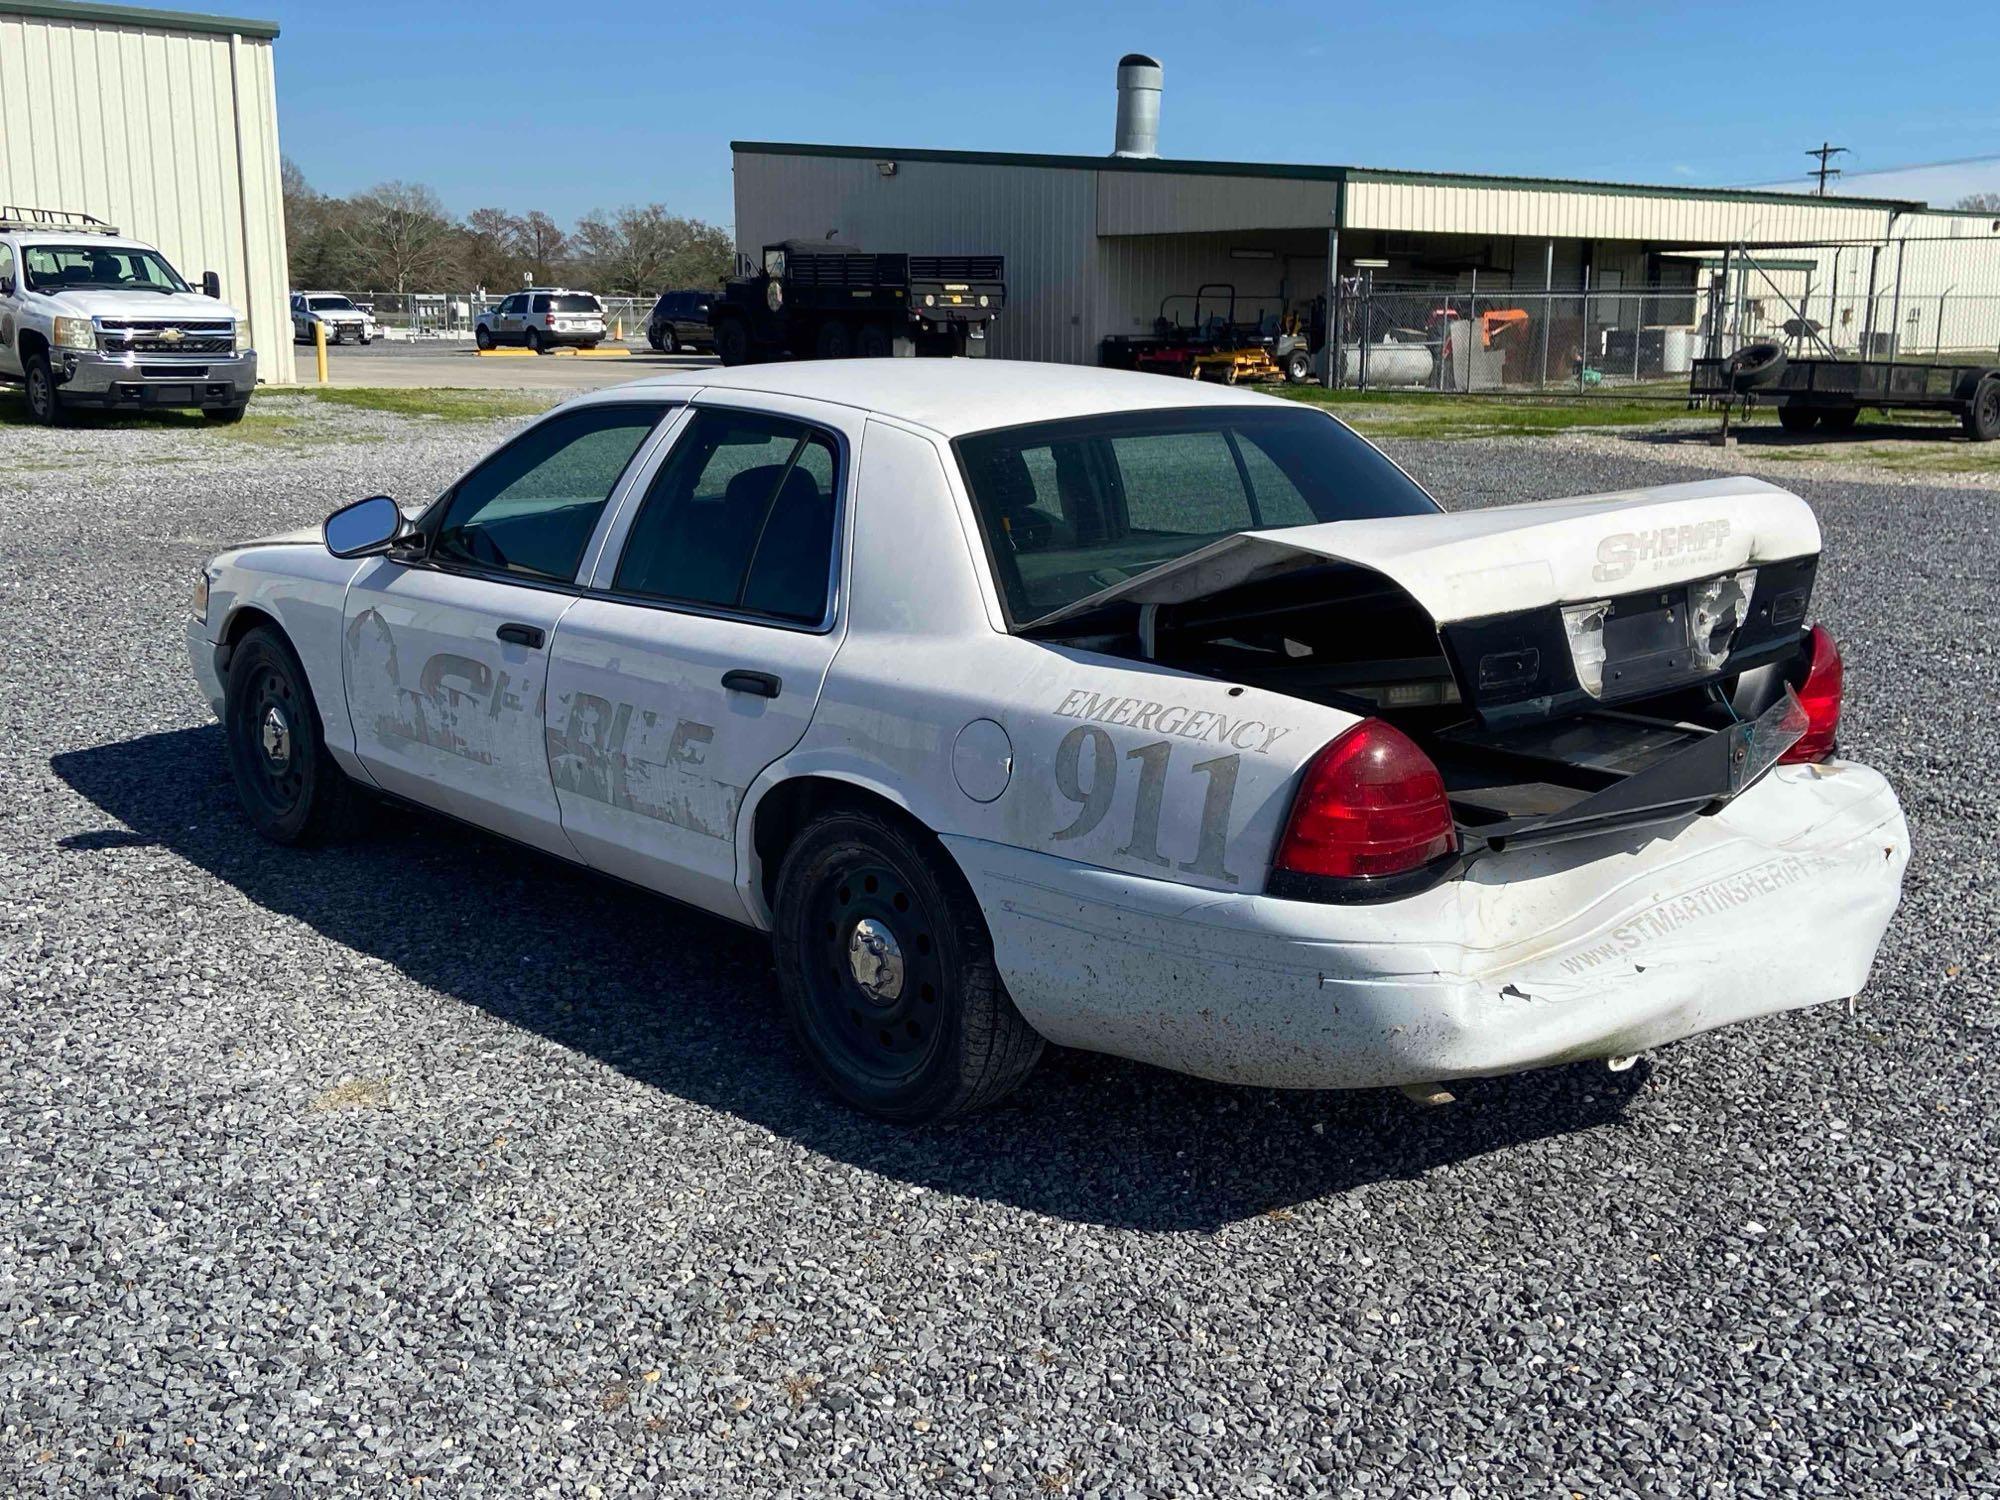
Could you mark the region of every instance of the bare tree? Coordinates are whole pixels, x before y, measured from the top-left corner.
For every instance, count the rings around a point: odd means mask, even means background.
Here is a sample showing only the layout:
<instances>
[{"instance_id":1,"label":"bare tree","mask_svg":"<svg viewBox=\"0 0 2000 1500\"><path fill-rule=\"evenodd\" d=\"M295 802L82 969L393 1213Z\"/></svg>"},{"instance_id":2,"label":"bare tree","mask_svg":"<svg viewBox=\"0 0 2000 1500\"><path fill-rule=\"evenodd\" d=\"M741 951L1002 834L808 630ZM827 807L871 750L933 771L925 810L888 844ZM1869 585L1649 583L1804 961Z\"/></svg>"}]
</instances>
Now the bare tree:
<instances>
[{"instance_id":1,"label":"bare tree","mask_svg":"<svg viewBox=\"0 0 2000 1500\"><path fill-rule=\"evenodd\" d=\"M492 290L511 289L519 284L523 267L521 245L526 229L525 220L500 208L479 208L469 214L465 220L462 259L466 273L477 286Z\"/></svg>"},{"instance_id":2,"label":"bare tree","mask_svg":"<svg viewBox=\"0 0 2000 1500\"><path fill-rule=\"evenodd\" d=\"M650 296L667 287L718 285L730 265L730 242L723 231L702 221L671 214L658 203L592 214L577 222L576 243L597 289L614 294Z\"/></svg>"},{"instance_id":3,"label":"bare tree","mask_svg":"<svg viewBox=\"0 0 2000 1500\"><path fill-rule=\"evenodd\" d=\"M391 180L351 199L353 221L346 232L373 285L401 292L417 287L446 285L458 273L460 229L451 221L435 192L426 186Z\"/></svg>"},{"instance_id":4,"label":"bare tree","mask_svg":"<svg viewBox=\"0 0 2000 1500\"><path fill-rule=\"evenodd\" d=\"M556 269L563 260L568 249L569 237L547 213L537 210L522 215L515 245L516 254L527 263L526 268L540 284L552 284L556 279Z\"/></svg>"},{"instance_id":5,"label":"bare tree","mask_svg":"<svg viewBox=\"0 0 2000 1500\"><path fill-rule=\"evenodd\" d=\"M1963 196L1955 206L1960 210L2000 214L2000 192L1979 192Z\"/></svg>"}]
</instances>

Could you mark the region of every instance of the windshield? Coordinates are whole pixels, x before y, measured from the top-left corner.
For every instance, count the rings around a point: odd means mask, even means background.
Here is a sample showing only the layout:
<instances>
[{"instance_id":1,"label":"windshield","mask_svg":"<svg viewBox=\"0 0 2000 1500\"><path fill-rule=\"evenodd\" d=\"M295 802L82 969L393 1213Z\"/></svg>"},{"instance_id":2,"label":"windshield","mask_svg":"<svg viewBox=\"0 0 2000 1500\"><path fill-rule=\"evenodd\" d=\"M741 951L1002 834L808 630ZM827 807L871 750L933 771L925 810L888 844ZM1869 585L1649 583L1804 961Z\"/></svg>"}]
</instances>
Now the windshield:
<instances>
[{"instance_id":1,"label":"windshield","mask_svg":"<svg viewBox=\"0 0 2000 1500\"><path fill-rule=\"evenodd\" d=\"M955 445L1010 617L1017 625L1027 623L1237 532L1363 518L1435 513L1437 504L1382 454L1322 411L1225 407L1116 414L1011 428L963 437Z\"/></svg>"},{"instance_id":2,"label":"windshield","mask_svg":"<svg viewBox=\"0 0 2000 1500\"><path fill-rule=\"evenodd\" d=\"M348 297L336 295L316 296L306 299L310 310L355 310L354 305Z\"/></svg>"},{"instance_id":3,"label":"windshield","mask_svg":"<svg viewBox=\"0 0 2000 1500\"><path fill-rule=\"evenodd\" d=\"M189 291L188 285L155 250L94 244L61 245L33 244L23 248L23 261L28 289L49 294L70 289L131 289L172 293Z\"/></svg>"}]
</instances>

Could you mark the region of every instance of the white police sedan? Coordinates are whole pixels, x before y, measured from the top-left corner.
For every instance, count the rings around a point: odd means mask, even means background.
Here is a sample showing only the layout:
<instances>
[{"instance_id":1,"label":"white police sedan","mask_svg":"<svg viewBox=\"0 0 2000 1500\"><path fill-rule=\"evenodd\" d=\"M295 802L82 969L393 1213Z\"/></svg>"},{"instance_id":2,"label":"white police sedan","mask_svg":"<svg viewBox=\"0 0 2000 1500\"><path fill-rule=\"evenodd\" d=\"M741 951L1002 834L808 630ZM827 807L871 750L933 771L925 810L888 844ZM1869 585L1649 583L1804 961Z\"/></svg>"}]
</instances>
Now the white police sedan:
<instances>
[{"instance_id":1,"label":"white police sedan","mask_svg":"<svg viewBox=\"0 0 2000 1500\"><path fill-rule=\"evenodd\" d=\"M791 362L663 377L576 398L505 443L419 512L380 496L336 510L320 529L243 545L206 565L188 641L250 820L279 844L328 835L358 791L400 798L771 934L785 1003L804 1048L842 1098L887 1118L932 1118L988 1104L1022 1082L1046 1040L1241 1083L1297 1087L1419 1086L1579 1059L1621 1060L1709 1028L1858 991L1897 903L1910 840L1895 795L1877 772L1837 757L1841 657L1810 608L1821 537L1804 502L1757 480L1720 481L1447 514L1389 460L1325 412L1271 397L1142 375L1003 361Z\"/></svg>"}]
</instances>

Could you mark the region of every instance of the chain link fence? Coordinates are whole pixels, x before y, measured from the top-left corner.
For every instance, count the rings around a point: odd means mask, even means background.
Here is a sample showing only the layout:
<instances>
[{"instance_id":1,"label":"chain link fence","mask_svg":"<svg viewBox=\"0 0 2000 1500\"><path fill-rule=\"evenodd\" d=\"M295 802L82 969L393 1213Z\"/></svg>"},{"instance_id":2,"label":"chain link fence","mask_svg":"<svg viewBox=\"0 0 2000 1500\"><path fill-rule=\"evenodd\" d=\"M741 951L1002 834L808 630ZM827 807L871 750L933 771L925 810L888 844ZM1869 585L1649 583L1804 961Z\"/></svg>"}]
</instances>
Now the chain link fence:
<instances>
[{"instance_id":1,"label":"chain link fence","mask_svg":"<svg viewBox=\"0 0 2000 1500\"><path fill-rule=\"evenodd\" d=\"M476 318L511 292L505 291L410 292L360 292L351 296L356 305L372 313L379 337L394 340L473 340ZM655 299L649 297L601 296L609 337L643 345L646 320Z\"/></svg>"},{"instance_id":2,"label":"chain link fence","mask_svg":"<svg viewBox=\"0 0 2000 1500\"><path fill-rule=\"evenodd\" d=\"M1983 357L2000 361L2000 295L1947 292L1929 295L1784 292L1756 287L1750 277L1705 283L1560 290L1463 290L1348 282L1336 304L1337 384L1346 388L1448 392L1640 393L1642 387L1684 391L1695 358L1728 355L1751 343L1778 342L1795 356L1830 355L1911 360Z\"/></svg>"}]
</instances>

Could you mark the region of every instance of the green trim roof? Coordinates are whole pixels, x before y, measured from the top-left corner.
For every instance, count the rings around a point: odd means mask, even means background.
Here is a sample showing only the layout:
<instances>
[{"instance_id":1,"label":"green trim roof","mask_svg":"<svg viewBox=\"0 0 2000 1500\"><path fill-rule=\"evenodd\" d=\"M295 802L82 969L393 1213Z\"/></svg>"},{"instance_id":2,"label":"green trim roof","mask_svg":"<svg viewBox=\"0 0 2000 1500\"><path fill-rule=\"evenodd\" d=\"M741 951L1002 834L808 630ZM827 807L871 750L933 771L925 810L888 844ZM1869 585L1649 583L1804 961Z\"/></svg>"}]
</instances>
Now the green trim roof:
<instances>
[{"instance_id":1,"label":"green trim roof","mask_svg":"<svg viewBox=\"0 0 2000 1500\"><path fill-rule=\"evenodd\" d=\"M273 40L279 35L279 24L268 20L237 18L118 5L81 3L77 0L0 0L0 14L69 22L86 25L120 26L151 30L240 35L248 39Z\"/></svg>"},{"instance_id":2,"label":"green trim roof","mask_svg":"<svg viewBox=\"0 0 2000 1500\"><path fill-rule=\"evenodd\" d=\"M1382 183L1524 191L1571 192L1692 200L1786 203L1830 207L1912 210L1926 206L1913 200L1827 196L1777 191L1600 182L1587 180L1440 172L1419 172L1352 166L1138 158L732 140L732 152L749 155L790 155L872 160L876 159L1104 171L1148 172L1346 183Z\"/></svg>"}]
</instances>

